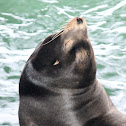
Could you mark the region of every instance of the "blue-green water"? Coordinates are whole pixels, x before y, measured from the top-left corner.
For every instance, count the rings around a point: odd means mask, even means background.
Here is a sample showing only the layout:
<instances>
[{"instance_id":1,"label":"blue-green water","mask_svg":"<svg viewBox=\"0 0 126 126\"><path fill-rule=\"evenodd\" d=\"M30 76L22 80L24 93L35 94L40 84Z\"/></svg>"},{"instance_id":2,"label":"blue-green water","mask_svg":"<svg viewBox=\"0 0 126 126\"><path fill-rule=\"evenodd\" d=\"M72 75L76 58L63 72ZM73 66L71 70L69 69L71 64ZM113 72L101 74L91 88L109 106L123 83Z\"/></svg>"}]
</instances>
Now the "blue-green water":
<instances>
[{"instance_id":1,"label":"blue-green water","mask_svg":"<svg viewBox=\"0 0 126 126\"><path fill-rule=\"evenodd\" d=\"M56 32L64 23L71 18L79 16L85 18L87 22L88 26L89 36L91 40L94 50L96 58L97 64L97 77L102 83L113 102L117 108L121 111L126 114L126 0L78 0L74 1L68 0L0 0L0 126L18 126L18 107L19 103L18 88L19 79L23 68L26 61L38 43L42 41L46 37L51 34Z\"/></svg>"}]
</instances>

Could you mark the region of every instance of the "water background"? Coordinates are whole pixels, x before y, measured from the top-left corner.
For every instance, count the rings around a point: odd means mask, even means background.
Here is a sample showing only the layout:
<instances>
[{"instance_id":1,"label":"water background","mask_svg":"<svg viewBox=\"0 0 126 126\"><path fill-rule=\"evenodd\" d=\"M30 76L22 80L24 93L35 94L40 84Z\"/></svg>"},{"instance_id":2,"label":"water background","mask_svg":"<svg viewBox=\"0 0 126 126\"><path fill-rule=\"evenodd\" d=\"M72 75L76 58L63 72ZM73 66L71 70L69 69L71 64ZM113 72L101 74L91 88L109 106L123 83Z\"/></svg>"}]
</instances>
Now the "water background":
<instances>
[{"instance_id":1,"label":"water background","mask_svg":"<svg viewBox=\"0 0 126 126\"><path fill-rule=\"evenodd\" d=\"M19 79L23 68L26 62L26 61L33 51L37 44L51 34L57 32L68 19L79 16L79 17L83 17L86 19L88 26L88 31L91 42L93 46L96 58L97 64L97 77L101 83L102 83L113 102L116 107L122 112L126 114L126 0L78 0L74 1L68 0L0 0L0 126L18 126L18 107L19 103L18 88Z\"/></svg>"}]
</instances>

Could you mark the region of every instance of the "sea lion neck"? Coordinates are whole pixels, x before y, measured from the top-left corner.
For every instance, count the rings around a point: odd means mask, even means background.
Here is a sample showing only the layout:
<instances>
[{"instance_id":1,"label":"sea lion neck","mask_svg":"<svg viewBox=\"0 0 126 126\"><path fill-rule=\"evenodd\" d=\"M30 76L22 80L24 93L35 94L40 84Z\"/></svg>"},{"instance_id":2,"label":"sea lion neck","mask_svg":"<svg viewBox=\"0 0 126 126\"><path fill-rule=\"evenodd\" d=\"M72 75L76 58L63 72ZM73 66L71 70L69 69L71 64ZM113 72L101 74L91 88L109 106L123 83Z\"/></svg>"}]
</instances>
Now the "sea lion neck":
<instances>
[{"instance_id":1,"label":"sea lion neck","mask_svg":"<svg viewBox=\"0 0 126 126\"><path fill-rule=\"evenodd\" d=\"M96 77L96 63L94 54L90 41L84 40L80 41L76 41L72 43L72 47L71 45L67 47L63 50L61 54L64 54L60 57L62 58L61 63L62 61L64 65L66 65L64 69L68 71L69 73L69 71L75 75L78 76L79 84L77 85L81 88L82 87L86 87L94 82L94 81ZM68 44L71 44L71 42L68 42ZM72 69L68 70L69 68L73 68Z\"/></svg>"},{"instance_id":2,"label":"sea lion neck","mask_svg":"<svg viewBox=\"0 0 126 126\"><path fill-rule=\"evenodd\" d=\"M90 94L91 97L86 98L85 101L90 99L92 97L92 93L93 95L95 91L95 87L97 86L97 80L93 80L95 81L90 85L87 86L89 87L78 88L80 87L72 87L74 88L68 87L70 88L66 87L68 88L62 87L55 87L53 84L50 88L49 86L44 88L46 88L46 89L54 93L55 94L66 95L71 96L75 96L84 95L82 96L86 95L85 96Z\"/></svg>"}]
</instances>

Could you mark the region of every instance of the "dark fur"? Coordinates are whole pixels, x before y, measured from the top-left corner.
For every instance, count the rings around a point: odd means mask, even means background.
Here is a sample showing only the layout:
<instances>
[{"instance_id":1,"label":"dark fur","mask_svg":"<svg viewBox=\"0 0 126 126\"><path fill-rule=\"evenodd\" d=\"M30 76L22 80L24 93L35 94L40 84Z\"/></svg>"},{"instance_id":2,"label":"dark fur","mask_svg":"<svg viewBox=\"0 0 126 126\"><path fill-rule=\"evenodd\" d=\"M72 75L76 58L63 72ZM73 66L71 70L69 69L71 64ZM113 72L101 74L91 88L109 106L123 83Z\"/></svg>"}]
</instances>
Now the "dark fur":
<instances>
[{"instance_id":1,"label":"dark fur","mask_svg":"<svg viewBox=\"0 0 126 126\"><path fill-rule=\"evenodd\" d=\"M35 50L27 62L25 67L21 76L19 87L20 100L19 113L19 118L20 126L126 126L126 117L122 114L114 107L112 103L101 84L96 80L96 66L95 59L92 47L89 40L85 39L87 36L87 31L82 31L85 33L83 38L80 40L78 40L76 35L72 32L62 35L58 37L50 43L44 46L43 43L46 43L51 40L54 35L47 37ZM76 63L76 53L81 49L86 50L88 57L83 61ZM72 47L68 52L64 52L64 43L65 39L71 37L75 40L75 41ZM53 65L57 59L60 64ZM81 69L79 68L80 64L82 67Z\"/></svg>"}]
</instances>

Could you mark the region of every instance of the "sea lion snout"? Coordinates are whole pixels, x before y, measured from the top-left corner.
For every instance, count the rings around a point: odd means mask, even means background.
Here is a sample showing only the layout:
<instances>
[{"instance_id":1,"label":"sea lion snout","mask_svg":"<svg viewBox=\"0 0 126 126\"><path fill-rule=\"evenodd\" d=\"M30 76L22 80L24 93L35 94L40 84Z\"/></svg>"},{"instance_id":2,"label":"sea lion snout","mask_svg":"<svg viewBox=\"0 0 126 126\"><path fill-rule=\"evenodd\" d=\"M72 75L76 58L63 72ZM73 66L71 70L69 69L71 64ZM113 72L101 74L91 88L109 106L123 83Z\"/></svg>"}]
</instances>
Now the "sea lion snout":
<instances>
[{"instance_id":1,"label":"sea lion snout","mask_svg":"<svg viewBox=\"0 0 126 126\"><path fill-rule=\"evenodd\" d=\"M75 30L73 31L83 30L83 31L87 30L87 24L85 19L84 18L76 17L72 19L71 19L67 24L64 30L65 33L70 31L73 30L71 31Z\"/></svg>"},{"instance_id":2,"label":"sea lion snout","mask_svg":"<svg viewBox=\"0 0 126 126\"><path fill-rule=\"evenodd\" d=\"M72 49L70 48L77 43L79 43L81 41L86 40L88 39L87 30L87 24L85 19L84 18L76 17L72 19L67 23L67 24L64 29L64 31L61 36L61 40L63 41L65 49L70 50L68 49Z\"/></svg>"},{"instance_id":3,"label":"sea lion snout","mask_svg":"<svg viewBox=\"0 0 126 126\"><path fill-rule=\"evenodd\" d=\"M78 50L78 48L86 48L89 44L87 43L91 43L88 41L90 41L88 37L87 28L87 24L85 19L80 17L76 17L72 19L67 23L67 26L66 24L65 28L61 36L61 40L63 44L62 48L65 54L69 53L72 49L77 50ZM83 50L87 51L85 49Z\"/></svg>"},{"instance_id":4,"label":"sea lion snout","mask_svg":"<svg viewBox=\"0 0 126 126\"><path fill-rule=\"evenodd\" d=\"M83 22L83 20L81 18L77 17L77 22L78 24L82 24Z\"/></svg>"}]
</instances>

